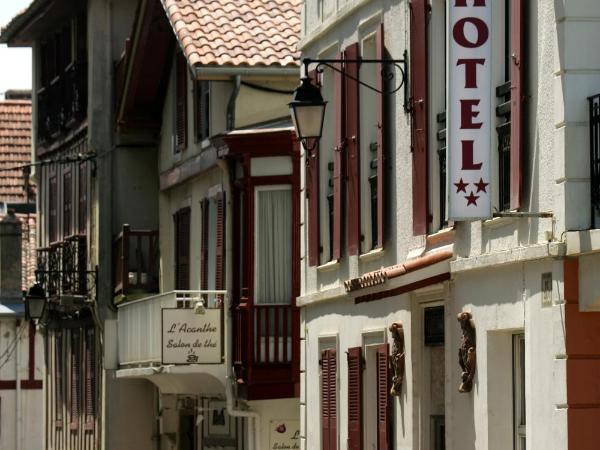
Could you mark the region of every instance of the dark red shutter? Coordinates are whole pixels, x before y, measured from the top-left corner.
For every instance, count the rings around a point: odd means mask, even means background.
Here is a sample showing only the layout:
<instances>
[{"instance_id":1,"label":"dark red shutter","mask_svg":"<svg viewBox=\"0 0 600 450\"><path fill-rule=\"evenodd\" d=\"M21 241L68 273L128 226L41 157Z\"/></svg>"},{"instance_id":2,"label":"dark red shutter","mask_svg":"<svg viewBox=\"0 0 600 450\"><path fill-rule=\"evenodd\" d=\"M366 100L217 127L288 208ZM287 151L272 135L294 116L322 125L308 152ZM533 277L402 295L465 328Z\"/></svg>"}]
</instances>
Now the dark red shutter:
<instances>
[{"instance_id":1,"label":"dark red shutter","mask_svg":"<svg viewBox=\"0 0 600 450\"><path fill-rule=\"evenodd\" d=\"M333 71L334 83L335 129L333 181L333 227L332 260L339 260L341 257L342 215L342 185L343 161L342 156L345 146L345 121L344 88L344 80L343 75L339 72ZM340 53L336 58L343 59L343 54ZM337 65L338 70L343 68L339 65Z\"/></svg>"},{"instance_id":2,"label":"dark red shutter","mask_svg":"<svg viewBox=\"0 0 600 450\"><path fill-rule=\"evenodd\" d=\"M176 151L178 152L184 150L187 145L187 80L188 76L186 59L184 55L178 52L176 60L176 133Z\"/></svg>"},{"instance_id":3,"label":"dark red shutter","mask_svg":"<svg viewBox=\"0 0 600 450\"><path fill-rule=\"evenodd\" d=\"M319 188L320 184L319 179L319 149L317 144L311 153L307 152L306 155L307 160L306 185L308 201L308 262L309 266L315 266L319 265L320 259L320 215ZM320 86L317 72L313 70L307 74L315 85Z\"/></svg>"},{"instance_id":4,"label":"dark red shutter","mask_svg":"<svg viewBox=\"0 0 600 450\"><path fill-rule=\"evenodd\" d=\"M175 290L190 290L190 207L178 211L175 215Z\"/></svg>"},{"instance_id":5,"label":"dark red shutter","mask_svg":"<svg viewBox=\"0 0 600 450\"><path fill-rule=\"evenodd\" d=\"M389 389L389 370L388 372L389 349L388 344L383 344L377 347L376 353L377 375L377 450L389 450L391 442L390 423L389 418L390 416Z\"/></svg>"},{"instance_id":6,"label":"dark red shutter","mask_svg":"<svg viewBox=\"0 0 600 450\"><path fill-rule=\"evenodd\" d=\"M209 199L203 199L201 203L202 222L201 257L201 290L208 290L208 267L209 263L208 258L209 236Z\"/></svg>"},{"instance_id":7,"label":"dark red shutter","mask_svg":"<svg viewBox=\"0 0 600 450\"><path fill-rule=\"evenodd\" d=\"M346 109L346 148L348 177L347 182L347 205L348 255L358 255L360 250L361 234L361 224L360 219L361 215L360 200L360 151L359 92L360 85L357 81L359 77L359 64L346 62L345 69L347 75L344 79L345 83ZM359 43L353 43L344 50L344 60L357 60L360 56Z\"/></svg>"},{"instance_id":8,"label":"dark red shutter","mask_svg":"<svg viewBox=\"0 0 600 450\"><path fill-rule=\"evenodd\" d=\"M387 121L385 105L385 96L381 94L377 96L377 180L377 238L376 247L383 248L384 242L384 221L385 217L384 212L385 202L384 173L386 146L385 138ZM376 59L382 59L386 58L384 39L384 26L381 22L376 32ZM385 88L385 73L383 65L379 65L379 75L377 79L377 88L382 92Z\"/></svg>"},{"instance_id":9,"label":"dark red shutter","mask_svg":"<svg viewBox=\"0 0 600 450\"><path fill-rule=\"evenodd\" d=\"M337 358L335 349L326 349L321 354L322 371L321 382L321 402L322 444L322 450L337 450Z\"/></svg>"},{"instance_id":10,"label":"dark red shutter","mask_svg":"<svg viewBox=\"0 0 600 450\"><path fill-rule=\"evenodd\" d=\"M511 175L510 180L510 188L511 192L510 201L510 209L517 209L521 207L522 191L522 180L523 176L522 172L523 138L523 103L524 95L523 91L524 59L524 33L523 18L524 0L511 0L511 9L510 14L511 28L511 119L510 164Z\"/></svg>"},{"instance_id":11,"label":"dark red shutter","mask_svg":"<svg viewBox=\"0 0 600 450\"><path fill-rule=\"evenodd\" d=\"M220 290L224 289L225 275L225 265L224 267L225 259L225 192L221 192L217 194L216 205L216 259L215 263L216 267L216 275L215 286L216 290Z\"/></svg>"},{"instance_id":12,"label":"dark red shutter","mask_svg":"<svg viewBox=\"0 0 600 450\"><path fill-rule=\"evenodd\" d=\"M426 234L428 221L427 146L428 122L427 118L428 104L428 78L427 23L428 5L426 0L411 0L411 59L410 63L411 73L410 80L411 90L413 173L412 181L413 187L413 234L418 235Z\"/></svg>"},{"instance_id":13,"label":"dark red shutter","mask_svg":"<svg viewBox=\"0 0 600 450\"><path fill-rule=\"evenodd\" d=\"M96 379L97 375L96 370L96 350L95 333L93 328L88 328L86 332L85 361L86 361L85 372L85 403L86 425L86 429L93 428L96 414Z\"/></svg>"},{"instance_id":14,"label":"dark red shutter","mask_svg":"<svg viewBox=\"0 0 600 450\"><path fill-rule=\"evenodd\" d=\"M357 347L348 349L348 423L348 450L362 450L362 360L361 347Z\"/></svg>"},{"instance_id":15,"label":"dark red shutter","mask_svg":"<svg viewBox=\"0 0 600 450\"><path fill-rule=\"evenodd\" d=\"M71 359L70 382L70 429L75 430L79 428L79 421L81 397L81 357L80 334L80 329L71 329Z\"/></svg>"}]
</instances>

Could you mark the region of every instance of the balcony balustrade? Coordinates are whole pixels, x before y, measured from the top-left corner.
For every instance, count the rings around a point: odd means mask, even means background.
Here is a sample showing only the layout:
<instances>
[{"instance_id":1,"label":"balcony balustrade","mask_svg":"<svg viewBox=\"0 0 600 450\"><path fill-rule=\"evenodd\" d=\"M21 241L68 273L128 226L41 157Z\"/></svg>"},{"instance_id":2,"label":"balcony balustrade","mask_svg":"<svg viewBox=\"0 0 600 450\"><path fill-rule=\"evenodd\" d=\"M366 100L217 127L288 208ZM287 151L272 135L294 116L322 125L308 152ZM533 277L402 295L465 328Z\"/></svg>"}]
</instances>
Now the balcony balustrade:
<instances>
[{"instance_id":1,"label":"balcony balustrade","mask_svg":"<svg viewBox=\"0 0 600 450\"><path fill-rule=\"evenodd\" d=\"M223 310L228 301L227 291L172 291L118 305L118 346L119 364L121 368L145 367L156 366L163 364L173 364L168 353L170 348L175 352L179 351L177 345L186 351L195 350L193 357L187 355L184 360L174 364L214 364L218 361L222 364L227 333ZM186 327L186 334L193 344L196 340L192 327L196 330L201 329L205 331L198 331L200 346L187 348L178 336L182 326ZM182 319L175 322L169 322L163 311L173 312ZM174 345L169 347L169 331L172 331ZM199 320L204 320L206 325L195 324ZM212 340L214 346L207 343ZM217 359L213 359L217 351ZM202 306L198 305L201 300ZM220 348L221 356L218 352Z\"/></svg>"},{"instance_id":2,"label":"balcony balustrade","mask_svg":"<svg viewBox=\"0 0 600 450\"><path fill-rule=\"evenodd\" d=\"M124 225L122 230L114 241L113 261L114 281L114 295L128 296L138 294L158 293L159 284L159 253L158 230L132 230L128 225Z\"/></svg>"}]
</instances>

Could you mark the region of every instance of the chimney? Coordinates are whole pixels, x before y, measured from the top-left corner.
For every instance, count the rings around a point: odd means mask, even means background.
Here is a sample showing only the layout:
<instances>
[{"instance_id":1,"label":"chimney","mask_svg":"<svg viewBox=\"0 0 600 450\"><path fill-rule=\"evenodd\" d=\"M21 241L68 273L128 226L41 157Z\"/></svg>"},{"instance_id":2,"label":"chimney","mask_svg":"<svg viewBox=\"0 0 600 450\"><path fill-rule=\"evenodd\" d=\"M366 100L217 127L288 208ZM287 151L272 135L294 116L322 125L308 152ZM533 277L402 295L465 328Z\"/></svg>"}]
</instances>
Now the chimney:
<instances>
[{"instance_id":1,"label":"chimney","mask_svg":"<svg viewBox=\"0 0 600 450\"><path fill-rule=\"evenodd\" d=\"M18 303L22 302L21 270L22 270L22 237L21 222L15 215L14 210L9 210L7 215L0 222L0 304L14 303Z\"/></svg>"}]
</instances>

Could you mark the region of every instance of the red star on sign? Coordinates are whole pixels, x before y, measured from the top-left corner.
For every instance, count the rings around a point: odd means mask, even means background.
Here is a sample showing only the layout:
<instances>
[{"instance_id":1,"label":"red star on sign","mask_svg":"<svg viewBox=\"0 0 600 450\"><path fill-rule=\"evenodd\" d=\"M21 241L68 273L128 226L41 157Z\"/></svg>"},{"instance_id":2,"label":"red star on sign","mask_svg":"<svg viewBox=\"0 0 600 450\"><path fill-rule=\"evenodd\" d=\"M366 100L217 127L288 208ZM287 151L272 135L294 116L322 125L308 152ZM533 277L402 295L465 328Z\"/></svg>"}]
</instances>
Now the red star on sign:
<instances>
[{"instance_id":1,"label":"red star on sign","mask_svg":"<svg viewBox=\"0 0 600 450\"><path fill-rule=\"evenodd\" d=\"M490 183L484 183L481 177L479 181L480 182L474 184L477 188L477 193L481 192L482 191L486 193L487 193L486 188L489 184Z\"/></svg>"},{"instance_id":2,"label":"red star on sign","mask_svg":"<svg viewBox=\"0 0 600 450\"><path fill-rule=\"evenodd\" d=\"M480 198L480 196L475 196L473 192L474 191L471 191L469 196L465 196L465 199L467 199L467 206L471 205L477 206L476 200Z\"/></svg>"},{"instance_id":3,"label":"red star on sign","mask_svg":"<svg viewBox=\"0 0 600 450\"><path fill-rule=\"evenodd\" d=\"M464 183L462 179L463 178L461 178L458 183L454 183L454 184L457 188L456 194L457 193L461 191L465 193L466 193L466 187L470 184L468 183Z\"/></svg>"}]
</instances>

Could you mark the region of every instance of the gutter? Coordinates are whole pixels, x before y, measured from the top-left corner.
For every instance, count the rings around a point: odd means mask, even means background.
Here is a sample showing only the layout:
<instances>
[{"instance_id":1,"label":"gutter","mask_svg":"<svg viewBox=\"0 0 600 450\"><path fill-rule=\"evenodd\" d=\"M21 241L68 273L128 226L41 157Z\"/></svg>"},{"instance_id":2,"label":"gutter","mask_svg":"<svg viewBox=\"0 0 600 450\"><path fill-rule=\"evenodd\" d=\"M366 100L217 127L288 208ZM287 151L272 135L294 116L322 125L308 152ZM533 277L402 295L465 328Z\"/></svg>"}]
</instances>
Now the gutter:
<instances>
[{"instance_id":1,"label":"gutter","mask_svg":"<svg viewBox=\"0 0 600 450\"><path fill-rule=\"evenodd\" d=\"M275 66L273 67L264 66L254 67L217 66L194 66L193 71L196 79L220 77L243 76L289 76L300 77L300 66L288 67Z\"/></svg>"}]
</instances>

